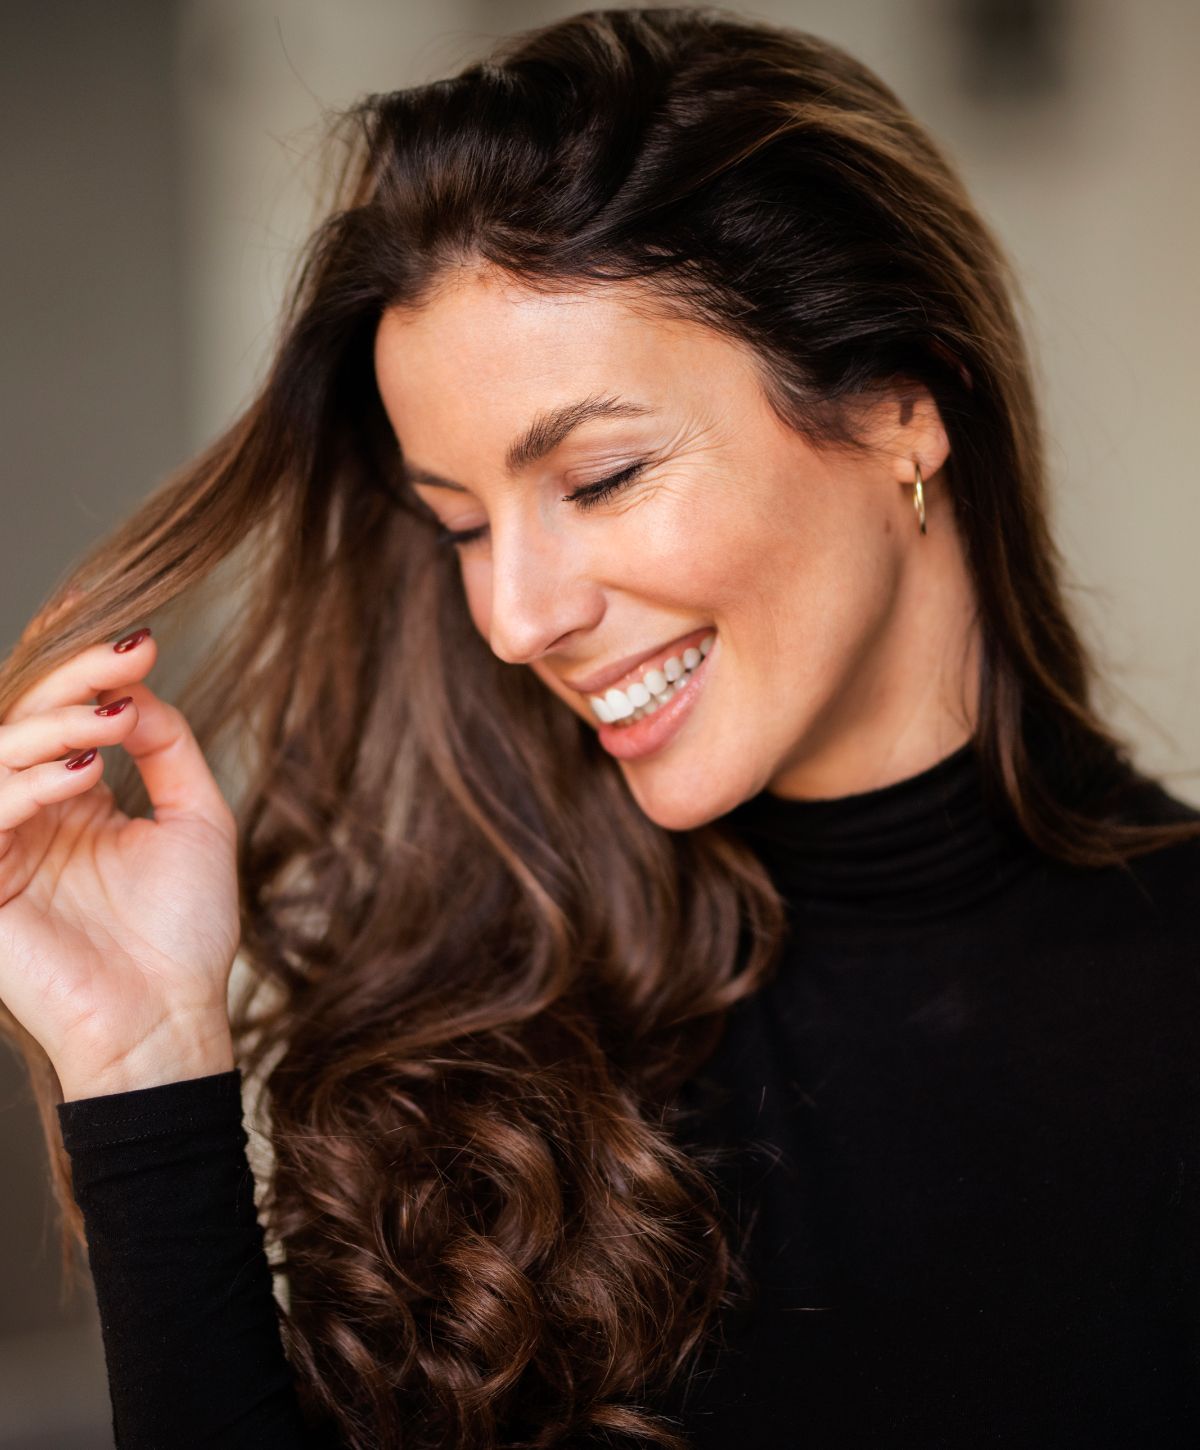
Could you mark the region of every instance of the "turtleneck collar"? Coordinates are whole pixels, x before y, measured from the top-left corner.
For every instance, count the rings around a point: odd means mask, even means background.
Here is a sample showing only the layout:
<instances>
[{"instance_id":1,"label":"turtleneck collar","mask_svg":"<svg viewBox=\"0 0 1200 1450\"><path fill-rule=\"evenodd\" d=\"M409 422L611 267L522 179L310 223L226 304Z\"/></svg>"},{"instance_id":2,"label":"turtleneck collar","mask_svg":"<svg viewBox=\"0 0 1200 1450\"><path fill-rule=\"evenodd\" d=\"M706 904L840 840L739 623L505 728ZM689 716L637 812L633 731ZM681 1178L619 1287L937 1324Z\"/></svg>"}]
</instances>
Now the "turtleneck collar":
<instances>
[{"instance_id":1,"label":"turtleneck collar","mask_svg":"<svg viewBox=\"0 0 1200 1450\"><path fill-rule=\"evenodd\" d=\"M973 739L931 767L882 788L834 798L789 800L764 791L729 812L725 821L764 864L793 913L818 926L822 920L930 924L991 896L1042 857L1010 818L987 807L982 774Z\"/></svg>"}]
</instances>

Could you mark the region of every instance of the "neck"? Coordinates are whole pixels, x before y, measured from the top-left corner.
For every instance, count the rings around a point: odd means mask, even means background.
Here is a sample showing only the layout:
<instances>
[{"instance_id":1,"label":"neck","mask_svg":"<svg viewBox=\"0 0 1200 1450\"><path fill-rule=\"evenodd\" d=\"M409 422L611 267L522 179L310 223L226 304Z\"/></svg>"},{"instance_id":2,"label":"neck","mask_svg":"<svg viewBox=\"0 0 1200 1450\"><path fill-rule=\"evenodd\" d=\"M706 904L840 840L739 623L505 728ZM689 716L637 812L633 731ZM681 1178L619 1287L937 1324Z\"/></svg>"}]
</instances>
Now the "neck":
<instances>
[{"instance_id":1,"label":"neck","mask_svg":"<svg viewBox=\"0 0 1200 1450\"><path fill-rule=\"evenodd\" d=\"M995 813L986 803L979 760L972 739L916 774L874 789L833 798L788 799L764 790L725 817L730 828L759 856L792 911L810 929L897 931L906 924L921 927L974 905L1002 889L1012 877L1035 864L1039 855L1007 815Z\"/></svg>"}]
</instances>

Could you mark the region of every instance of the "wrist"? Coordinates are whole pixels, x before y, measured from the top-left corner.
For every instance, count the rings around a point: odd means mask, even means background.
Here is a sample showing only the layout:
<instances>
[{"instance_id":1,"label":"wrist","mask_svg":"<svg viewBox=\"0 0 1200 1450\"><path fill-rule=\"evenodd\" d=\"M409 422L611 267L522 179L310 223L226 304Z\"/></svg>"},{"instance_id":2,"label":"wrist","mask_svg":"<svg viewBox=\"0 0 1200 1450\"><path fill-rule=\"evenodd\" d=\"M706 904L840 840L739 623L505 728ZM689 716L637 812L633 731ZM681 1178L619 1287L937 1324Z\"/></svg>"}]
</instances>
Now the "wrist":
<instances>
[{"instance_id":1,"label":"wrist","mask_svg":"<svg viewBox=\"0 0 1200 1450\"><path fill-rule=\"evenodd\" d=\"M136 1090L233 1070L235 1063L231 1033L227 1017L221 1016L205 1020L190 1019L165 1022L137 1046L109 1061L101 1067L67 1067L57 1070L65 1101Z\"/></svg>"}]
</instances>

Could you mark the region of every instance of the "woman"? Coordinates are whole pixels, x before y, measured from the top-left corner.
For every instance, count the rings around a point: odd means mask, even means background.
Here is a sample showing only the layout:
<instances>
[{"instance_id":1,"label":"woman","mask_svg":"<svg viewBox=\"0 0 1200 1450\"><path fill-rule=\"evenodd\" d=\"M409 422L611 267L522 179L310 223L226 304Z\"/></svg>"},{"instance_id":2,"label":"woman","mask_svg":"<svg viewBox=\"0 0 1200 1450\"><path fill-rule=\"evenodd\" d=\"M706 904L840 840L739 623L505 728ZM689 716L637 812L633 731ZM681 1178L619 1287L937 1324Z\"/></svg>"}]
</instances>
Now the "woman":
<instances>
[{"instance_id":1,"label":"woman","mask_svg":"<svg viewBox=\"0 0 1200 1450\"><path fill-rule=\"evenodd\" d=\"M102 1315L118 1444L283 1446L1184 1445L1199 1432L1196 1095L1199 814L1138 773L1092 707L1093 668L1064 606L1046 512L1037 410L1003 256L936 148L882 82L831 44L709 10L593 11L511 40L452 80L368 99L351 114L338 202L309 249L270 376L244 417L80 565L8 660L0 688L3 996L38 1089L70 1246L86 1241ZM147 686L158 635L120 632L222 575L237 601L180 708ZM277 1313L242 1131L242 1075L264 1093L261 1217L286 1293ZM152 816L102 782L104 744L134 759ZM206 762L222 738L243 744L235 811ZM252 986L226 996L237 952Z\"/></svg>"}]
</instances>

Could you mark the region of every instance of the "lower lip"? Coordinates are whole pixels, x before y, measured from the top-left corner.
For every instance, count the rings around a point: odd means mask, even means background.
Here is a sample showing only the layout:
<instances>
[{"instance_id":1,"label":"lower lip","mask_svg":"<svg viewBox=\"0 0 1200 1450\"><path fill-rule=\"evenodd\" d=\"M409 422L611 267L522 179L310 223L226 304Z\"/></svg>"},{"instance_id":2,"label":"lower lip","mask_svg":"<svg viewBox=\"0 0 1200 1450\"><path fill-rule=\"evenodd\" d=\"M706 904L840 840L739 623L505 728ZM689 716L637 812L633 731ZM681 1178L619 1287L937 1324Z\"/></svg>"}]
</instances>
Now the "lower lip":
<instances>
[{"instance_id":1,"label":"lower lip","mask_svg":"<svg viewBox=\"0 0 1200 1450\"><path fill-rule=\"evenodd\" d=\"M676 694L657 711L628 725L601 724L598 730L599 743L615 758L626 760L647 756L663 748L677 733L695 705L704 687L718 643L718 636L707 654L695 669L683 691Z\"/></svg>"}]
</instances>

